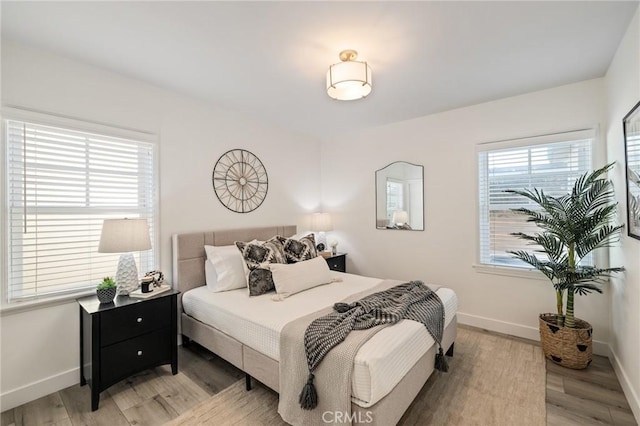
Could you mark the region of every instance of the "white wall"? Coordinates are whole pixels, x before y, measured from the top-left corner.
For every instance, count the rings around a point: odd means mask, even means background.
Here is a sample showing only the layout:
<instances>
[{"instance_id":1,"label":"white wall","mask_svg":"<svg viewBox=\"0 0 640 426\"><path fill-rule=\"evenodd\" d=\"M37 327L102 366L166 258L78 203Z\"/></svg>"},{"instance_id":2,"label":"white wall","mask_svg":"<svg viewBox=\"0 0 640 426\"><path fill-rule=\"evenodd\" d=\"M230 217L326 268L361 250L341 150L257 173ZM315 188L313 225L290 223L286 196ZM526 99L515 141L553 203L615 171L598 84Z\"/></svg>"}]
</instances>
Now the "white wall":
<instances>
[{"instance_id":1,"label":"white wall","mask_svg":"<svg viewBox=\"0 0 640 426\"><path fill-rule=\"evenodd\" d=\"M324 141L322 149L322 195L324 211L333 212L334 230L331 237L340 241L342 251L348 252L348 270L366 275L385 278L418 279L454 288L459 298L459 318L460 322L538 340L538 313L555 311L555 294L548 281L481 273L473 266L476 261L478 240L476 145L480 143L579 129L603 123L604 115L603 79L597 79L455 110L371 129ZM424 165L425 183L425 232L375 230L375 200L374 171L397 159ZM576 314L594 325L595 350L606 353L609 339L609 309L607 294L577 298ZM604 163L604 144L601 140L596 150L600 155L599 165Z\"/></svg>"},{"instance_id":2,"label":"white wall","mask_svg":"<svg viewBox=\"0 0 640 426\"><path fill-rule=\"evenodd\" d=\"M152 132L158 135L160 163L160 269L171 278L171 251L170 238L173 233L213 229L284 224L295 224L308 229L304 214L318 208L320 191L319 146L316 140L268 126L255 119L247 118L153 86L43 51L11 43L4 40L2 44L2 106L18 106L123 127ZM1 318L1 348L0 411L78 381L78 310L74 301L63 305L13 314L4 313ZM265 201L256 211L246 214L233 213L221 205L212 189L211 175L214 164L222 153L232 148L245 148L257 155L266 167L269 178L269 190Z\"/></svg>"},{"instance_id":3,"label":"white wall","mask_svg":"<svg viewBox=\"0 0 640 426\"><path fill-rule=\"evenodd\" d=\"M611 337L612 361L637 419L640 419L640 241L628 237L625 230L620 245L610 251L611 265L622 265L626 267L625 274L613 279L611 285ZM619 206L619 221L626 224L626 189L625 182L622 119L640 99L640 11L637 11L605 77L607 115L608 126L606 130L608 154L609 161L617 161L617 166L612 174Z\"/></svg>"}]
</instances>

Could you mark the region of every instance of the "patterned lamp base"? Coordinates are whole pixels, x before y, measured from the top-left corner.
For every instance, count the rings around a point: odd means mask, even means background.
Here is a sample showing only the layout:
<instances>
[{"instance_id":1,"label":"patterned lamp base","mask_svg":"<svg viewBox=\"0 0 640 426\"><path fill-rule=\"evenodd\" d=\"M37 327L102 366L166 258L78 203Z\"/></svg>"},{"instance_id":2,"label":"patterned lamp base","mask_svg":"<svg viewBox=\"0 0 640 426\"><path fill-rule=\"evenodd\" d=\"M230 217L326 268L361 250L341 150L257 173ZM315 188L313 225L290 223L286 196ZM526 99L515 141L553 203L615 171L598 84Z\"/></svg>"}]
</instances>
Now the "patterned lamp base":
<instances>
[{"instance_id":1,"label":"patterned lamp base","mask_svg":"<svg viewBox=\"0 0 640 426\"><path fill-rule=\"evenodd\" d=\"M125 253L120 256L116 275L117 293L119 295L127 295L138 288L138 274L133 254L129 253Z\"/></svg>"}]
</instances>

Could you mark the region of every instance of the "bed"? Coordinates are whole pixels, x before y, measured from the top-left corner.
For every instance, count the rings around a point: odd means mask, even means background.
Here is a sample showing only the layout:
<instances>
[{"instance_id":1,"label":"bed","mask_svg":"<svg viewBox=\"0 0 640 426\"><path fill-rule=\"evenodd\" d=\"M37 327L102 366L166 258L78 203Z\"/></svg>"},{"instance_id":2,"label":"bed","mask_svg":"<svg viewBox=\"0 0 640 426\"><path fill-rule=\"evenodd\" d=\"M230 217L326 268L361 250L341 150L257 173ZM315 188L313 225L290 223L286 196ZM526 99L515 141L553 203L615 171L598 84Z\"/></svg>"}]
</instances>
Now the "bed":
<instances>
[{"instance_id":1,"label":"bed","mask_svg":"<svg viewBox=\"0 0 640 426\"><path fill-rule=\"evenodd\" d=\"M296 226L267 227L179 234L173 236L173 283L181 293L181 330L183 341L194 340L245 372L249 381L253 377L277 392L279 388L279 361L278 344L279 332L288 321L326 306L378 283L379 279L335 272L331 272L339 282L307 290L281 302L274 302L268 294L249 298L245 289L214 293L205 286L205 245L223 246L232 244L236 241L266 240L276 235L291 236L296 233ZM371 418L374 424L387 425L396 423L411 403L434 369L436 345L422 325L411 321L403 321L399 324L382 330L360 348L354 362L352 382L352 412L355 418ZM457 300L452 290L441 288L436 291L445 305L445 325L443 345L451 356L456 335L456 318Z\"/></svg>"}]
</instances>

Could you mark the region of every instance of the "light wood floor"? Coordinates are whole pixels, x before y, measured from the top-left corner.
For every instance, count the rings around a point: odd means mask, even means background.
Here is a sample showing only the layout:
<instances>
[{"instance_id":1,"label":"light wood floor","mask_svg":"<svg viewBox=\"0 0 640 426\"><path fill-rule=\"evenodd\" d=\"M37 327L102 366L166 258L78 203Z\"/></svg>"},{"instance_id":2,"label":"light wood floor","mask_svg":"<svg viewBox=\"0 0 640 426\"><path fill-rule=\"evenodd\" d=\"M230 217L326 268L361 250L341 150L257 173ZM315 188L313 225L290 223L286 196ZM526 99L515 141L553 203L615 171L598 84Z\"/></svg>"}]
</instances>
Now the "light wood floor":
<instances>
[{"instance_id":1,"label":"light wood floor","mask_svg":"<svg viewBox=\"0 0 640 426\"><path fill-rule=\"evenodd\" d=\"M242 372L201 347L192 343L188 348L179 348L179 375L172 376L168 367L162 367L147 371L120 382L101 394L100 409L95 412L90 412L90 397L87 387L73 386L8 411L1 413L1 426L62 425L103 425L107 426L130 425L160 425L179 416L213 395L229 387L244 377ZM546 394L547 424L551 426L592 425L638 425L634 419L611 366L606 358L597 357L587 370L578 371L563 368L547 361L547 377ZM414 424L411 409L402 420L406 424ZM518 338L510 338L521 342L532 343ZM415 424L430 424L423 421Z\"/></svg>"},{"instance_id":2,"label":"light wood floor","mask_svg":"<svg viewBox=\"0 0 640 426\"><path fill-rule=\"evenodd\" d=\"M619 382L608 359L604 357L594 356L592 363L586 370L573 370L562 367L548 360L546 365L547 375L546 393L547 425L552 426L572 426L607 425L626 426L637 425Z\"/></svg>"},{"instance_id":3,"label":"light wood floor","mask_svg":"<svg viewBox=\"0 0 640 426\"><path fill-rule=\"evenodd\" d=\"M427 425L448 426L483 426L496 425L539 426L545 424L545 363L541 348L519 340L460 327L457 337L455 356L449 359L449 373L434 372L399 421L399 426L423 426ZM278 394L257 384L251 392L245 391L242 381L238 382L200 404L171 422L169 426L232 425L251 425L286 426L278 414ZM381 426L391 426L381 422Z\"/></svg>"}]
</instances>

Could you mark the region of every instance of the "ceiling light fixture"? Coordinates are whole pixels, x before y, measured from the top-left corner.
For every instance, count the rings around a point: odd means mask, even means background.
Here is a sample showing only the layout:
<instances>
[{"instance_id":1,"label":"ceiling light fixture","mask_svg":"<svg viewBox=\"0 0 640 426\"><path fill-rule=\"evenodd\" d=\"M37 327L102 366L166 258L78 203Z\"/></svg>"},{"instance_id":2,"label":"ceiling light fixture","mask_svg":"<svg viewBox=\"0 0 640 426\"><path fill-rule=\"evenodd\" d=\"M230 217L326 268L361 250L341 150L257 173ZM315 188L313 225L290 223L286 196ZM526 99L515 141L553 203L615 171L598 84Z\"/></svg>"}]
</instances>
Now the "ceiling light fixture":
<instances>
[{"instance_id":1,"label":"ceiling light fixture","mask_svg":"<svg viewBox=\"0 0 640 426\"><path fill-rule=\"evenodd\" d=\"M327 93L331 98L339 100L354 100L364 98L371 92L372 88L371 69L366 62L356 61L358 53L354 50L344 50L339 55L341 62L334 64L330 66L326 76L327 84Z\"/></svg>"}]
</instances>

